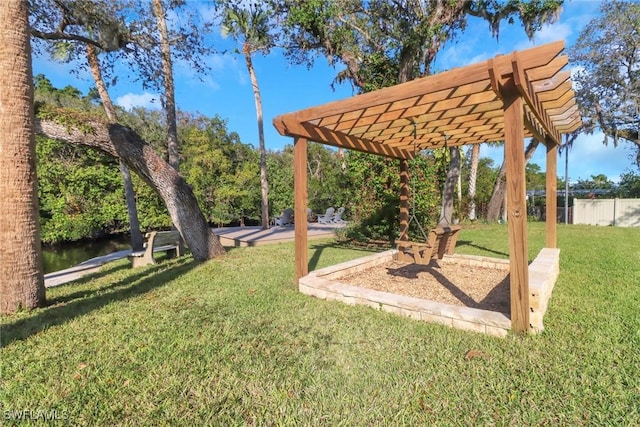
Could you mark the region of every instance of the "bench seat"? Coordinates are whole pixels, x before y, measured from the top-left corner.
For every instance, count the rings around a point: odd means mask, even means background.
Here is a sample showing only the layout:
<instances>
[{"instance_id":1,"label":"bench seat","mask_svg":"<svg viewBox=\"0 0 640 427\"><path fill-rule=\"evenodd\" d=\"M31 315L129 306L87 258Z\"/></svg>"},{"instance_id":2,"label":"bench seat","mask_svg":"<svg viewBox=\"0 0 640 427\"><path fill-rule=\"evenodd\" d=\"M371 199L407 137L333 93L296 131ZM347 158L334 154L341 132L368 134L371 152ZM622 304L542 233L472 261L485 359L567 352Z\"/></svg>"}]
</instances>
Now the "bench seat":
<instances>
[{"instance_id":1,"label":"bench seat","mask_svg":"<svg viewBox=\"0 0 640 427\"><path fill-rule=\"evenodd\" d=\"M139 267L152 264L156 264L154 254L158 252L165 252L171 257L176 256L180 256L184 254L184 247L180 233L175 229L170 231L155 231L147 233L145 237L147 240L144 245L145 250L132 252L128 257L132 263L132 267Z\"/></svg>"},{"instance_id":2,"label":"bench seat","mask_svg":"<svg viewBox=\"0 0 640 427\"><path fill-rule=\"evenodd\" d=\"M436 227L430 231L427 242L418 242L403 240L397 242L397 260L403 262L411 262L419 264L429 264L432 259L442 259L445 254L451 255L454 253L457 240L457 235L462 226L457 225L445 227Z\"/></svg>"}]
</instances>

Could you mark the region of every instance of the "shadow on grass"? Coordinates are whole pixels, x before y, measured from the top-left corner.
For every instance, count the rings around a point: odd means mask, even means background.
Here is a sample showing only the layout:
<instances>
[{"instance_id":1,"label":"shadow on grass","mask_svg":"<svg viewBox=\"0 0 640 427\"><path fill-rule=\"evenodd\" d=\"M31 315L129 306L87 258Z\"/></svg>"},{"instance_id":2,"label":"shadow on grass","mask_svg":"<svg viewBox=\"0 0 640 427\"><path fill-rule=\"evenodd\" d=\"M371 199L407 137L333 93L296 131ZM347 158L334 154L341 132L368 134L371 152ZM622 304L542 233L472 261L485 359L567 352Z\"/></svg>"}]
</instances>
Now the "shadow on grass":
<instances>
[{"instance_id":1,"label":"shadow on grass","mask_svg":"<svg viewBox=\"0 0 640 427\"><path fill-rule=\"evenodd\" d=\"M309 249L314 252L309 259L308 266L308 270L312 271L316 270L324 250L329 248L336 249L345 249L358 250L363 252L372 253L373 247L370 247L358 245L354 245L349 243L337 242L329 242L331 243L317 244L310 245Z\"/></svg>"},{"instance_id":2,"label":"shadow on grass","mask_svg":"<svg viewBox=\"0 0 640 427\"><path fill-rule=\"evenodd\" d=\"M457 247L465 246L469 246L475 248L495 254L500 255L507 257L509 257L509 254L491 249L486 247L474 244L470 241L460 240L458 240L456 246Z\"/></svg>"},{"instance_id":3,"label":"shadow on grass","mask_svg":"<svg viewBox=\"0 0 640 427\"><path fill-rule=\"evenodd\" d=\"M198 266L201 262L190 259L177 260L175 265L167 269L167 265L159 264L149 268L140 269L141 271L106 286L87 290L64 296L53 298L50 306L39 311L33 315L2 326L0 337L0 347L4 347L15 341L25 339L50 327L63 324L73 319L99 309L111 303L124 300L141 295L154 289L161 287Z\"/></svg>"}]
</instances>

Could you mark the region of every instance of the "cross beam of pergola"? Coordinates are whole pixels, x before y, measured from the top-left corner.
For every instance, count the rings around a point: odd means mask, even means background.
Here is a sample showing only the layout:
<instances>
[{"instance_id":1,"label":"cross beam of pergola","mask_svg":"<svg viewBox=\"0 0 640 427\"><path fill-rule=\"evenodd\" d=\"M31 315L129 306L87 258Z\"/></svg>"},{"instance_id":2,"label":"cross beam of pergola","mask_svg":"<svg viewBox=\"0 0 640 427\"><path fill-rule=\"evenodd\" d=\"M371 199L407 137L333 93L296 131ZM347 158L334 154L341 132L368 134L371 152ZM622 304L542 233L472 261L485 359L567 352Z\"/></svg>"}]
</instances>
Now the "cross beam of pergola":
<instances>
[{"instance_id":1,"label":"cross beam of pergola","mask_svg":"<svg viewBox=\"0 0 640 427\"><path fill-rule=\"evenodd\" d=\"M280 134L294 138L294 162L295 218L305 218L307 201L306 148L308 140L330 145L399 159L401 179L400 222L400 240L408 240L408 162L417 150L486 142L504 141L507 176L507 208L509 229L511 312L512 329L523 332L529 328L528 258L524 138L535 137L547 146L546 171L546 246L553 248L557 247L556 226L557 204L556 194L557 147L561 144L561 135L576 130L582 125L571 84L569 71L562 71L569 59L562 54L565 42L559 41L530 49L497 56L486 61L334 102L278 116L272 121ZM296 280L308 274L307 221L295 221L296 259Z\"/></svg>"}]
</instances>

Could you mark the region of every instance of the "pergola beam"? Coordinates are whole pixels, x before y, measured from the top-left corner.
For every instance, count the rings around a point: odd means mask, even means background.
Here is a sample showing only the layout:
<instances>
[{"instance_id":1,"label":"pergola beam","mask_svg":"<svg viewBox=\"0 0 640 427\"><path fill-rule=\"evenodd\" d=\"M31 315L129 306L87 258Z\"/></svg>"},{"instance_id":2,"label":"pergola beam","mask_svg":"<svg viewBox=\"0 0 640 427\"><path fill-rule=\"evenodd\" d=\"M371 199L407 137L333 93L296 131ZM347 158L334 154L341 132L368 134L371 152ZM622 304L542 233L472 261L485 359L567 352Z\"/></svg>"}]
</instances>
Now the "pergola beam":
<instances>
[{"instance_id":1,"label":"pergola beam","mask_svg":"<svg viewBox=\"0 0 640 427\"><path fill-rule=\"evenodd\" d=\"M546 225L546 248L557 248L557 160L558 146L553 143L545 142L546 150Z\"/></svg>"},{"instance_id":2,"label":"pergola beam","mask_svg":"<svg viewBox=\"0 0 640 427\"><path fill-rule=\"evenodd\" d=\"M372 92L361 94L345 100L331 102L320 106L307 109L297 113L297 117L301 122L333 115L346 113L356 110L370 108L401 101L405 101L414 97L451 89L451 82L455 81L457 86L479 82L487 79L487 71L485 63L479 63L462 68L457 68L447 72L430 76L428 80L424 79L418 79Z\"/></svg>"},{"instance_id":3,"label":"pergola beam","mask_svg":"<svg viewBox=\"0 0 640 427\"><path fill-rule=\"evenodd\" d=\"M516 332L526 332L529 328L529 315L530 309L529 300L528 255L527 226L525 163L524 148L523 121L523 102L519 91L514 84L503 86L502 93L505 104L504 110L505 118L505 157L507 181L507 209L509 242L511 319L512 329Z\"/></svg>"},{"instance_id":4,"label":"pergola beam","mask_svg":"<svg viewBox=\"0 0 640 427\"><path fill-rule=\"evenodd\" d=\"M403 149L391 147L387 145L356 137L342 132L338 132L311 124L307 122L302 123L287 116L276 116L273 121L275 127L281 134L295 137L306 138L316 142L343 148L399 159L409 159L413 158L413 153Z\"/></svg>"},{"instance_id":5,"label":"pergola beam","mask_svg":"<svg viewBox=\"0 0 640 427\"><path fill-rule=\"evenodd\" d=\"M306 212L307 206L307 139L299 137L294 140L294 227L295 249L295 283L298 284L298 280L308 274L308 245Z\"/></svg>"},{"instance_id":6,"label":"pergola beam","mask_svg":"<svg viewBox=\"0 0 640 427\"><path fill-rule=\"evenodd\" d=\"M562 144L560 134L554 127L548 115L544 110L539 108L539 103L534 92L531 90L530 85L526 78L524 71L518 59L518 55L514 52L512 63L513 75L514 83L520 94L538 122L542 125L544 132L558 145Z\"/></svg>"}]
</instances>

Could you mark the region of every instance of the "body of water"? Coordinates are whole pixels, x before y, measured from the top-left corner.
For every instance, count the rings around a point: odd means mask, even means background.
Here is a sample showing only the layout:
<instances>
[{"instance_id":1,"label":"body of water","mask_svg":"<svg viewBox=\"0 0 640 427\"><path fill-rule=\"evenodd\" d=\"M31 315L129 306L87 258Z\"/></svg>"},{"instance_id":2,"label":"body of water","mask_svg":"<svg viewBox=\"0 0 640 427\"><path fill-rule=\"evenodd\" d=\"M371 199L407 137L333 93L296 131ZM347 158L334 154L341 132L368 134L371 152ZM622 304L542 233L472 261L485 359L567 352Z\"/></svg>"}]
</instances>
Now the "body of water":
<instances>
[{"instance_id":1,"label":"body of water","mask_svg":"<svg viewBox=\"0 0 640 427\"><path fill-rule=\"evenodd\" d=\"M131 248L129 236L118 236L120 237L100 239L88 241L65 243L53 245L43 245L43 265L45 274L52 272L61 270L72 267L82 262L92 258Z\"/></svg>"}]
</instances>

